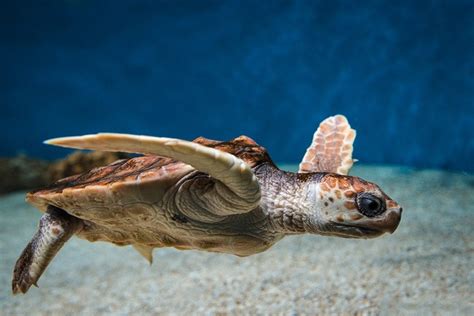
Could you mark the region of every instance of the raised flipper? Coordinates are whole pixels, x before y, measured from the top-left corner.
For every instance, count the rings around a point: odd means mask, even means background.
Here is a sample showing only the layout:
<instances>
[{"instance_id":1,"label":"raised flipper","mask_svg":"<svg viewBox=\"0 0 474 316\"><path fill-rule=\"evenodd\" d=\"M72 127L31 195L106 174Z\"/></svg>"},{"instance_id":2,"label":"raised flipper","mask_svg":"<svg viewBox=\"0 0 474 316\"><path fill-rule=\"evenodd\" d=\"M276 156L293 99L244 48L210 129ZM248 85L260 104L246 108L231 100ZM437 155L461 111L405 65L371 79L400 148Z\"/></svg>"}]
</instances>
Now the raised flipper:
<instances>
[{"instance_id":1,"label":"raised flipper","mask_svg":"<svg viewBox=\"0 0 474 316\"><path fill-rule=\"evenodd\" d=\"M30 242L23 251L16 263L13 274L12 287L13 294L26 293L32 284L37 286L37 282L40 277L56 254L70 237L82 228L82 220L76 218L57 208L50 206L47 211L40 219L39 229Z\"/></svg>"},{"instance_id":2,"label":"raised flipper","mask_svg":"<svg viewBox=\"0 0 474 316\"><path fill-rule=\"evenodd\" d=\"M341 115L335 115L324 120L319 126L313 137L312 143L308 148L299 168L299 173L320 172L330 172L347 175L355 160L352 159L353 143L357 132L351 128L345 116Z\"/></svg>"},{"instance_id":3,"label":"raised flipper","mask_svg":"<svg viewBox=\"0 0 474 316\"><path fill-rule=\"evenodd\" d=\"M214 188L218 194L213 196L212 207L214 212L219 215L229 215L248 212L258 206L261 195L258 181L251 169L243 160L231 154L196 143L177 139L123 134L102 133L75 137L67 137L52 139L44 143L64 147L105 151L115 151L156 155L169 157L191 165L196 169L209 175L216 180Z\"/></svg>"}]
</instances>

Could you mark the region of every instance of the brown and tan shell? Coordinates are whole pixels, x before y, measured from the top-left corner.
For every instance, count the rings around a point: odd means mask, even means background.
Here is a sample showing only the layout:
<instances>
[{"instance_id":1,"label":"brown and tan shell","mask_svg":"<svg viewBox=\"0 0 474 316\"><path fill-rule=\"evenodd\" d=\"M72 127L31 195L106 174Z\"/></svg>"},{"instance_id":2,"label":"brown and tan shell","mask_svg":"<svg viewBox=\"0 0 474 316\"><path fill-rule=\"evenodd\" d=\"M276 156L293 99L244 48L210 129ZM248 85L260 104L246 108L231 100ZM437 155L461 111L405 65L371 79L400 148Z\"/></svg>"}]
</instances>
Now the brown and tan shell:
<instances>
[{"instance_id":1,"label":"brown and tan shell","mask_svg":"<svg viewBox=\"0 0 474 316\"><path fill-rule=\"evenodd\" d=\"M59 180L49 187L30 192L27 196L27 201L43 211L51 204L79 216L87 212L88 207L96 208L101 207L105 209L117 207L117 204L124 205L146 200L155 201L163 195L168 187L195 169L187 164L165 157L149 155L119 160L109 165L93 169L88 172ZM233 154L243 160L251 167L258 165L263 162L272 162L266 150L250 138L245 136L240 136L230 141L224 142L207 139L203 137L196 138L193 142Z\"/></svg>"}]
</instances>

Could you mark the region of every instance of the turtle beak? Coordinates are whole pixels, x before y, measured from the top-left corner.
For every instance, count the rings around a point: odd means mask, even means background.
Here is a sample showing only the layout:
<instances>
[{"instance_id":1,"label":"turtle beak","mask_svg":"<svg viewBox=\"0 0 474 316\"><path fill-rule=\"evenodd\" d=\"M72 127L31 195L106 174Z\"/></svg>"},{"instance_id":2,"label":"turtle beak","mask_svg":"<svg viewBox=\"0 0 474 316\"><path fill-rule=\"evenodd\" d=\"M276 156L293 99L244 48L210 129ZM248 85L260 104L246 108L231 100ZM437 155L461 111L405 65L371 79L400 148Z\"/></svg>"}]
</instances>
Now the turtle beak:
<instances>
[{"instance_id":1,"label":"turtle beak","mask_svg":"<svg viewBox=\"0 0 474 316\"><path fill-rule=\"evenodd\" d=\"M378 219L371 218L367 223L362 222L360 223L362 227L367 226L368 228L376 230L385 233L390 233L390 234L394 233L398 226L401 220L401 216L403 209L398 206L389 209Z\"/></svg>"},{"instance_id":2,"label":"turtle beak","mask_svg":"<svg viewBox=\"0 0 474 316\"><path fill-rule=\"evenodd\" d=\"M381 231L392 234L397 228L398 227L401 220L401 215L403 210L401 207L397 207L399 208L388 210L388 211L384 219L380 222L379 226Z\"/></svg>"},{"instance_id":3,"label":"turtle beak","mask_svg":"<svg viewBox=\"0 0 474 316\"><path fill-rule=\"evenodd\" d=\"M342 226L351 227L358 229L360 235L356 235L360 237L372 238L377 237L385 233L394 233L400 223L402 211L403 211L401 207L397 206L389 209L379 218L372 218L360 221L356 224L350 224L334 223L338 226Z\"/></svg>"}]
</instances>

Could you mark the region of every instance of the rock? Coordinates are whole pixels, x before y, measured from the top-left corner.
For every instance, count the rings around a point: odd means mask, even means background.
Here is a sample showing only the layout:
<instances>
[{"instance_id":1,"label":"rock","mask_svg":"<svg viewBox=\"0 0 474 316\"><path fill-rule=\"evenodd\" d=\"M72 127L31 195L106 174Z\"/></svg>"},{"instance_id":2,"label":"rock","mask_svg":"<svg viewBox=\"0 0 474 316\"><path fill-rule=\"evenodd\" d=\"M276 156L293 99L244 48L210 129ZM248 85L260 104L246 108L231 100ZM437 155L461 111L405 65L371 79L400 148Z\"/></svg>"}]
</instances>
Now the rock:
<instances>
[{"instance_id":1,"label":"rock","mask_svg":"<svg viewBox=\"0 0 474 316\"><path fill-rule=\"evenodd\" d=\"M12 158L0 158L0 194L43 186L47 182L48 176L47 172L48 168L48 162L46 161L30 158L24 155L19 155Z\"/></svg>"}]
</instances>

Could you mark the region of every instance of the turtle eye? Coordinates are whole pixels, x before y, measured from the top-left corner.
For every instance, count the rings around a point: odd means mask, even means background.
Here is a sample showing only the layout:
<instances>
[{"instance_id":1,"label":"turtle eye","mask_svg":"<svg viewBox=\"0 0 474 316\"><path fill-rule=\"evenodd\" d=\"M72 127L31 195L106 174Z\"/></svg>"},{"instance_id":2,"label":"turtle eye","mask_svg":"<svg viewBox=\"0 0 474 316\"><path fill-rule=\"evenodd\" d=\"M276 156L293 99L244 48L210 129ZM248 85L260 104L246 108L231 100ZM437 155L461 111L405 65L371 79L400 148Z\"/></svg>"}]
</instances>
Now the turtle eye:
<instances>
[{"instance_id":1,"label":"turtle eye","mask_svg":"<svg viewBox=\"0 0 474 316\"><path fill-rule=\"evenodd\" d=\"M357 196L357 207L359 211L359 212L368 217L374 217L383 213L386 209L385 205L382 200L375 196L371 194L365 193L363 193Z\"/></svg>"}]
</instances>

